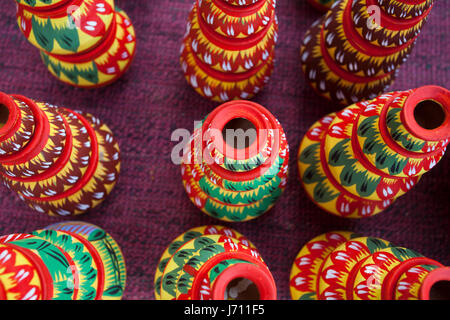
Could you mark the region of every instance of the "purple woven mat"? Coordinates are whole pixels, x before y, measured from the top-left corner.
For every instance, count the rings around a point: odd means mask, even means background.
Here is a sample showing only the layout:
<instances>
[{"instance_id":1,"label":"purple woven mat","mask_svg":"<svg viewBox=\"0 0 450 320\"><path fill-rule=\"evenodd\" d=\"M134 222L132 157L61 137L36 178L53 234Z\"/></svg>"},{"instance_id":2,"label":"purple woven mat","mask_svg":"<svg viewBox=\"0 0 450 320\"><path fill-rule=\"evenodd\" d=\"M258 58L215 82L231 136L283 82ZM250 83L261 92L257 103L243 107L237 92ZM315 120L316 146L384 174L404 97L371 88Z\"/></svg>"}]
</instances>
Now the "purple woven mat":
<instances>
[{"instance_id":1,"label":"purple woven mat","mask_svg":"<svg viewBox=\"0 0 450 320\"><path fill-rule=\"evenodd\" d=\"M170 141L172 131L177 128L193 129L193 120L200 120L217 105L201 98L185 82L178 63L179 50L187 19L193 0L117 0L116 4L127 12L135 25L138 39L138 51L133 65L124 78L109 87L92 91L72 88L55 80L41 63L38 51L29 44L18 29L15 19L15 5L13 0L7 0L0 9L0 92L19 93L35 99L90 112L104 120L113 130L119 141L123 159L121 176L118 184L104 204L78 219L99 225L109 232L119 243L127 261L128 281L124 299L153 299L153 282L154 272L161 253L173 238L191 227L219 222L203 214L191 204L181 184L180 168L172 164L170 157L174 143ZM310 125L324 115L340 108L318 97L305 82L300 68L299 49L303 33L321 15L303 0L280 0L277 9L280 26L276 68L268 87L253 100L268 108L280 121L286 132L291 150L289 181L286 191L275 208L259 219L246 223L228 224L248 237L257 247L270 268L276 281L279 299L289 299L289 275L292 263L300 248L310 239L324 232L340 229L353 230L365 235L377 236L417 251L450 266L450 201L449 197L450 155L446 156L410 193L401 198L388 210L372 218L356 221L337 218L320 210L308 198L299 183L296 156L300 140ZM430 84L440 85L450 89L450 40L450 1L437 1L409 60L402 66L393 90L402 90ZM61 220L40 214L29 209L13 194L2 187L0 193L0 234L31 231Z\"/></svg>"}]
</instances>

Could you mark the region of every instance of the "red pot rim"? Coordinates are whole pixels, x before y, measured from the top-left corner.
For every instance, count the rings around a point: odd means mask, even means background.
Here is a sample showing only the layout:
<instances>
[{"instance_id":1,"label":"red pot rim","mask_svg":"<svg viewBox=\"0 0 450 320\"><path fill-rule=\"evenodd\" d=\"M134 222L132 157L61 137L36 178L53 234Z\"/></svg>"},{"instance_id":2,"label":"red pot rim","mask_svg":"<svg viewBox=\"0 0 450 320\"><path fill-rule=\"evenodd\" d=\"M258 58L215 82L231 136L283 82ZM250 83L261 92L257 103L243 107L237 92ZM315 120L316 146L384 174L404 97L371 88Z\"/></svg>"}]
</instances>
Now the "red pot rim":
<instances>
[{"instance_id":1,"label":"red pot rim","mask_svg":"<svg viewBox=\"0 0 450 320\"><path fill-rule=\"evenodd\" d=\"M21 247L11 243L4 243L4 245L12 248L20 253L28 259L33 265L35 267L41 282L41 290L42 300L51 300L53 297L53 279L43 261L35 253L30 250L27 250Z\"/></svg>"},{"instance_id":2,"label":"red pot rim","mask_svg":"<svg viewBox=\"0 0 450 320\"><path fill-rule=\"evenodd\" d=\"M431 259L424 257L417 257L409 259L398 265L393 269L388 274L384 280L382 285L381 292L381 296L383 300L394 300L397 283L402 274L411 268L418 265L428 264L442 266L441 264Z\"/></svg>"},{"instance_id":3,"label":"red pot rim","mask_svg":"<svg viewBox=\"0 0 450 320\"><path fill-rule=\"evenodd\" d=\"M0 163L8 165L12 165L25 162L30 160L39 154L44 147L48 140L50 129L49 121L46 115L37 105L34 101L26 97L19 95L12 95L10 96L18 100L21 100L28 105L32 112L33 116L35 120L35 128L33 136L30 141L26 145L20 152L7 156L0 157Z\"/></svg>"},{"instance_id":4,"label":"red pot rim","mask_svg":"<svg viewBox=\"0 0 450 320\"><path fill-rule=\"evenodd\" d=\"M439 268L432 271L425 277L424 281L421 286L419 296L421 300L430 300L430 292L433 285L440 281L450 281L450 267L441 267L443 268Z\"/></svg>"},{"instance_id":5,"label":"red pot rim","mask_svg":"<svg viewBox=\"0 0 450 320\"><path fill-rule=\"evenodd\" d=\"M402 110L401 116L405 126L414 136L426 141L438 141L450 138L450 91L442 87L432 85L428 85L416 89L407 99ZM414 110L419 103L426 100L431 100L440 104L445 114L445 119L439 127L430 130L424 128L418 124L414 116Z\"/></svg>"},{"instance_id":6,"label":"red pot rim","mask_svg":"<svg viewBox=\"0 0 450 320\"><path fill-rule=\"evenodd\" d=\"M28 200L41 202L44 201L48 202L57 200L65 198L70 196L74 194L83 188L89 181L94 175L99 161L99 152L98 143L95 131L92 127L90 123L81 115L75 112L76 111L71 111L83 124L86 128L88 133L91 140L91 146L92 154L87 168L83 177L76 182L72 187L68 189L64 192L53 196L40 198L38 197L29 197L22 195Z\"/></svg>"},{"instance_id":7,"label":"red pot rim","mask_svg":"<svg viewBox=\"0 0 450 320\"><path fill-rule=\"evenodd\" d=\"M245 252L232 251L220 253L206 262L195 275L192 285L192 300L199 300L200 285L202 285L201 281L214 266L221 261L229 259L238 259L247 261L253 264L253 269L249 274L255 272L255 269L259 268L258 275L259 279L254 280L249 278L251 280L255 283L259 283L258 289L260 292L260 299L272 300L276 300L276 286L273 278L267 267L262 261L255 258L251 255ZM229 275L219 282L219 287L216 288L220 275L218 276L212 289L211 295L213 300L223 300L226 287L235 277L231 275ZM248 272L242 275L246 277L248 276ZM263 277L261 273L267 273ZM243 271L236 270L240 273ZM261 283L263 288L260 289ZM223 293L219 292L223 290Z\"/></svg>"},{"instance_id":8,"label":"red pot rim","mask_svg":"<svg viewBox=\"0 0 450 320\"><path fill-rule=\"evenodd\" d=\"M324 13L328 11L329 9L330 11L330 8L324 5L320 4L320 3L313 0L307 0L309 4L315 8L316 9Z\"/></svg>"},{"instance_id":9,"label":"red pot rim","mask_svg":"<svg viewBox=\"0 0 450 320\"><path fill-rule=\"evenodd\" d=\"M252 180L260 176L271 167L275 159L278 155L279 148L281 143L279 134L275 134L274 138L274 142L272 146L272 151L270 155L263 164L249 171L241 172L232 172L222 167L214 162L209 166L213 172L227 180L233 181ZM204 122L203 127L203 132L205 132L211 122L216 116L216 114L224 108L238 104L239 105L246 105L251 106L256 109L255 113L264 113L269 120L266 127L262 129L276 129L280 130L274 117L266 108L256 103L244 100L234 100L221 105L212 112L210 114ZM206 149L206 141L202 141L202 150ZM257 141L260 139L258 136ZM268 126L270 123L271 127Z\"/></svg>"},{"instance_id":10,"label":"red pot rim","mask_svg":"<svg viewBox=\"0 0 450 320\"><path fill-rule=\"evenodd\" d=\"M211 295L213 300L224 300L225 291L231 281L238 278L244 278L250 280L257 286L260 297L260 300L276 300L276 287L273 279L267 268L262 268L254 264L248 263L240 263L231 266L218 275L211 290Z\"/></svg>"},{"instance_id":11,"label":"red pot rim","mask_svg":"<svg viewBox=\"0 0 450 320\"><path fill-rule=\"evenodd\" d=\"M270 2L272 0L262 0L258 1L255 3L245 6L236 6L222 0L211 0L212 3L218 8L226 14L230 16L239 17L244 17L255 13L259 11L266 2ZM198 5L199 0L197 0L197 4L199 8L199 3Z\"/></svg>"},{"instance_id":12,"label":"red pot rim","mask_svg":"<svg viewBox=\"0 0 450 320\"><path fill-rule=\"evenodd\" d=\"M17 105L12 97L0 91L0 104L4 105L8 109L9 113L8 119L6 123L0 129L0 142L6 139L13 134L8 134L13 128L17 126L17 121L20 125L20 111Z\"/></svg>"}]
</instances>

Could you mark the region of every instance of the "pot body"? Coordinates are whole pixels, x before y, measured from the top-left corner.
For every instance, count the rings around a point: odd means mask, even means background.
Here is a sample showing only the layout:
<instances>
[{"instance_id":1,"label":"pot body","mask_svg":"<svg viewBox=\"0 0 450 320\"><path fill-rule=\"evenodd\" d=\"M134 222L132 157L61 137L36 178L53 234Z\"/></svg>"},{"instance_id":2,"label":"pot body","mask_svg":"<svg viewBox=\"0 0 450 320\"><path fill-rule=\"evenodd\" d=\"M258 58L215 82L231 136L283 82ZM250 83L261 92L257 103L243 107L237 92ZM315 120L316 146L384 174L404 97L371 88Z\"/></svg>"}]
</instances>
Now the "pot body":
<instances>
[{"instance_id":1,"label":"pot body","mask_svg":"<svg viewBox=\"0 0 450 320\"><path fill-rule=\"evenodd\" d=\"M35 7L23 1L18 1L17 21L20 29L29 42L40 50L42 60L52 74L60 80L75 87L92 88L104 86L114 82L124 74L130 66L135 54L136 46L135 30L127 14L122 10L114 6L114 0L95 0L91 1L79 0L71 0L52 3L46 6L39 5L39 1L35 2Z\"/></svg>"},{"instance_id":2,"label":"pot body","mask_svg":"<svg viewBox=\"0 0 450 320\"><path fill-rule=\"evenodd\" d=\"M0 249L3 259L0 260L0 288L0 300L114 300L121 299L125 286L126 277L125 262L119 247L113 238L99 227L87 223L74 221L52 225L45 229L35 231L29 234L13 234L0 237Z\"/></svg>"},{"instance_id":3,"label":"pot body","mask_svg":"<svg viewBox=\"0 0 450 320\"><path fill-rule=\"evenodd\" d=\"M271 209L286 187L288 174L289 149L285 135L280 123L269 111L260 105L249 101L240 100L226 103L220 106L208 115L199 127L195 128L194 133L185 148L181 167L182 179L186 192L193 203L206 214L221 220L230 222L245 221L257 218ZM237 127L228 130L227 126L237 121L243 121L253 127ZM243 140L248 138L246 146L232 145L230 141Z\"/></svg>"},{"instance_id":4,"label":"pot body","mask_svg":"<svg viewBox=\"0 0 450 320\"><path fill-rule=\"evenodd\" d=\"M97 118L88 113L78 112L44 103L37 102L22 96L11 96L1 93L2 105L7 116L6 122L0 130L0 177L3 183L31 207L40 212L55 216L79 215L95 207L102 202L115 186L120 170L120 152L118 144L109 128Z\"/></svg>"}]
</instances>

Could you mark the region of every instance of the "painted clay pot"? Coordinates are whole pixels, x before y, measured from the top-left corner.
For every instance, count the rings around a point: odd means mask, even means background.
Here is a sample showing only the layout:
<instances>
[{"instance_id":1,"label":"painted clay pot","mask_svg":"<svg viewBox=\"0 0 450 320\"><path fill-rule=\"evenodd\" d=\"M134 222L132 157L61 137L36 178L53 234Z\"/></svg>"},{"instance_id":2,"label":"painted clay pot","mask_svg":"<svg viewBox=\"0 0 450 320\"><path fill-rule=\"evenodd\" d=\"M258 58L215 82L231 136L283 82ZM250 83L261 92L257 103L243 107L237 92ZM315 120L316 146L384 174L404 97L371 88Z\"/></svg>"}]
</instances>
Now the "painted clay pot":
<instances>
[{"instance_id":1,"label":"painted clay pot","mask_svg":"<svg viewBox=\"0 0 450 320\"><path fill-rule=\"evenodd\" d=\"M12 96L0 93L1 116L0 141L0 176L3 183L12 190L33 209L51 215L74 215L81 214L101 203L115 186L120 170L120 149L109 128L98 119L89 114L34 101L25 97L16 95ZM27 143L13 143L25 138ZM14 148L1 148L12 144Z\"/></svg>"},{"instance_id":2,"label":"painted clay pot","mask_svg":"<svg viewBox=\"0 0 450 320\"><path fill-rule=\"evenodd\" d=\"M176 238L167 248L162 255L155 274L155 299L161 300L276 300L276 288L274 280L267 266L254 246L244 237L239 233L232 229L220 226L203 226L191 229Z\"/></svg>"},{"instance_id":3,"label":"painted clay pot","mask_svg":"<svg viewBox=\"0 0 450 320\"><path fill-rule=\"evenodd\" d=\"M118 299L122 297L126 276L124 260L117 243L104 231L96 226L81 222L65 222L27 234L13 234L0 237L0 300L97 300Z\"/></svg>"},{"instance_id":4,"label":"painted clay pot","mask_svg":"<svg viewBox=\"0 0 450 320\"><path fill-rule=\"evenodd\" d=\"M21 30L30 43L40 50L43 61L51 73L60 80L73 86L85 88L93 88L105 86L117 80L127 71L134 57L136 48L136 40L134 28L127 14L115 6L113 0L73 0L55 3L51 3L47 6L39 6L39 1L34 1L32 7L29 2L18 1L17 21Z\"/></svg>"},{"instance_id":5,"label":"painted clay pot","mask_svg":"<svg viewBox=\"0 0 450 320\"><path fill-rule=\"evenodd\" d=\"M449 282L450 278L450 268L444 266L438 262L425 257L414 251L406 248L398 247L384 240L370 237L362 237L354 233L338 231L326 233L313 239L304 246L297 256L291 270L290 283L291 297L295 300L411 300L448 299L450 292Z\"/></svg>"},{"instance_id":6,"label":"painted clay pot","mask_svg":"<svg viewBox=\"0 0 450 320\"><path fill-rule=\"evenodd\" d=\"M198 9L201 16L206 23L217 33L226 37L244 39L252 35L263 31L269 23L276 7L276 0L264 1L258 1L254 4L249 6L237 6L229 5L223 1L211 0L200 1Z\"/></svg>"},{"instance_id":7,"label":"painted clay pot","mask_svg":"<svg viewBox=\"0 0 450 320\"><path fill-rule=\"evenodd\" d=\"M331 8L321 19L317 20L305 34L300 53L303 71L312 88L320 95L332 101L345 105L368 99L372 99L384 92L394 81L399 66L406 61L425 22L432 7L432 1L410 5L417 8L421 14L409 19L404 16L411 11L398 6L403 13L398 16L398 12L392 9L399 1L391 0L382 1L385 6L379 6L375 0L346 0L335 2Z\"/></svg>"},{"instance_id":8,"label":"painted clay pot","mask_svg":"<svg viewBox=\"0 0 450 320\"><path fill-rule=\"evenodd\" d=\"M196 1L189 15L187 28L180 52L180 61L186 80L199 94L212 100L220 102L237 99L249 99L261 90L264 85L268 82L273 69L275 46L277 39L278 23L275 12L276 1L272 0L265 0L257 1L249 5L229 3L223 0L208 0L206 1Z\"/></svg>"},{"instance_id":9,"label":"painted clay pot","mask_svg":"<svg viewBox=\"0 0 450 320\"><path fill-rule=\"evenodd\" d=\"M314 124L303 138L298 155L298 164L301 181L309 197L321 208L333 214L344 217L355 218L369 217L382 211L389 206L399 197L410 190L419 180L422 175L434 167L440 160L444 154L450 138L450 91L436 86L425 86L417 89L384 94L372 100L356 103L338 112L326 116Z\"/></svg>"},{"instance_id":10,"label":"painted clay pot","mask_svg":"<svg viewBox=\"0 0 450 320\"><path fill-rule=\"evenodd\" d=\"M185 147L181 167L183 184L188 195L192 202L205 213L220 220L233 222L246 221L259 217L271 208L282 193L287 183L288 169L289 149L283 129L277 119L266 109L258 104L243 100L227 102L217 108L207 116L200 126L195 129L190 141Z\"/></svg>"}]
</instances>

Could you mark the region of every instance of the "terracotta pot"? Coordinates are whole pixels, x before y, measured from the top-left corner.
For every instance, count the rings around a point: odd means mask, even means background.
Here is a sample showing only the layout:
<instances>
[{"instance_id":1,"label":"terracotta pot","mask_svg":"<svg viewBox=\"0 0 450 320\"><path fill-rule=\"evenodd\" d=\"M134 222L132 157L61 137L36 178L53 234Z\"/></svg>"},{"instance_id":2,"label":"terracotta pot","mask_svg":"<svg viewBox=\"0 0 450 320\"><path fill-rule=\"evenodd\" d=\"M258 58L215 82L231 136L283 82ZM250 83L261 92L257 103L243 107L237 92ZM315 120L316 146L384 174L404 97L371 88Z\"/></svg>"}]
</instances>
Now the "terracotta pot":
<instances>
[{"instance_id":1,"label":"terracotta pot","mask_svg":"<svg viewBox=\"0 0 450 320\"><path fill-rule=\"evenodd\" d=\"M52 215L68 215L81 214L101 203L110 192L116 183L120 169L120 153L119 148L109 128L96 118L89 114L77 112L43 103L36 102L23 96L9 96L0 92L0 103L2 107L2 120L4 124L0 129L0 147L27 137L26 142L18 143L14 149L0 149L0 176L4 184L13 191L32 208L38 211ZM22 113L25 109L29 113Z\"/></svg>"},{"instance_id":2,"label":"terracotta pot","mask_svg":"<svg viewBox=\"0 0 450 320\"><path fill-rule=\"evenodd\" d=\"M268 81L272 72L278 25L275 13L275 3L271 0L262 0L248 6L229 3L222 0L211 0L207 1L196 1L189 15L186 34L180 52L180 62L186 79L193 88L201 95L215 101L222 102L235 99L249 99L259 92Z\"/></svg>"},{"instance_id":3,"label":"terracotta pot","mask_svg":"<svg viewBox=\"0 0 450 320\"><path fill-rule=\"evenodd\" d=\"M304 246L297 256L291 271L290 286L292 299L297 300L393 300L441 298L449 297L449 291L450 269L431 259L424 257L418 253L406 248L398 247L384 240L370 237L364 237L348 232L338 231L321 235L313 239Z\"/></svg>"},{"instance_id":4,"label":"terracotta pot","mask_svg":"<svg viewBox=\"0 0 450 320\"><path fill-rule=\"evenodd\" d=\"M117 243L103 230L95 226L82 222L65 222L28 234L13 234L0 237L0 300L85 300L118 299L122 297L126 276L124 260Z\"/></svg>"},{"instance_id":5,"label":"terracotta pot","mask_svg":"<svg viewBox=\"0 0 450 320\"><path fill-rule=\"evenodd\" d=\"M51 73L60 80L73 86L87 88L94 88L107 85L117 80L127 71L134 57L136 48L136 40L134 28L129 18L125 12L114 6L114 0L98 0L92 1L72 0L58 3L49 7L32 7L19 2L17 20L21 30L29 41L40 50L43 61Z\"/></svg>"},{"instance_id":6,"label":"terracotta pot","mask_svg":"<svg viewBox=\"0 0 450 320\"><path fill-rule=\"evenodd\" d=\"M234 230L220 226L203 226L191 229L179 236L170 244L161 257L155 276L155 298L159 300L242 300L246 299L259 300L276 300L276 289L274 280L268 268L253 245L239 233Z\"/></svg>"},{"instance_id":7,"label":"terracotta pot","mask_svg":"<svg viewBox=\"0 0 450 320\"><path fill-rule=\"evenodd\" d=\"M345 0L336 2L324 16L313 24L304 37L301 49L302 68L309 83L318 94L330 100L346 105L366 99L372 99L386 90L394 80L399 66L406 61L408 57L432 7L432 2L417 4L422 9L418 9L421 14L409 19L396 17L393 9L385 11L378 6L378 11L373 11L375 0ZM389 8L399 2L392 0L386 0L382 3ZM410 13L411 9L402 9Z\"/></svg>"},{"instance_id":8,"label":"terracotta pot","mask_svg":"<svg viewBox=\"0 0 450 320\"><path fill-rule=\"evenodd\" d=\"M354 104L337 113L328 115L312 126L303 139L298 154L298 162L300 177L308 195L322 209L339 216L354 218L368 217L380 212L389 206L399 197L410 190L418 181L422 175L434 167L440 160L445 152L450 136L450 94L448 90L435 86L425 86L414 90L394 92L383 95L375 99Z\"/></svg>"},{"instance_id":9,"label":"terracotta pot","mask_svg":"<svg viewBox=\"0 0 450 320\"><path fill-rule=\"evenodd\" d=\"M255 103L242 100L224 103L207 116L201 127L196 128L190 142L186 146L181 167L183 184L189 197L194 204L205 213L213 217L226 221L246 221L259 217L271 208L282 193L287 183L289 149L284 132L280 124L268 110Z\"/></svg>"}]
</instances>

